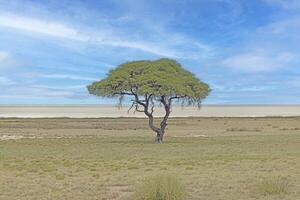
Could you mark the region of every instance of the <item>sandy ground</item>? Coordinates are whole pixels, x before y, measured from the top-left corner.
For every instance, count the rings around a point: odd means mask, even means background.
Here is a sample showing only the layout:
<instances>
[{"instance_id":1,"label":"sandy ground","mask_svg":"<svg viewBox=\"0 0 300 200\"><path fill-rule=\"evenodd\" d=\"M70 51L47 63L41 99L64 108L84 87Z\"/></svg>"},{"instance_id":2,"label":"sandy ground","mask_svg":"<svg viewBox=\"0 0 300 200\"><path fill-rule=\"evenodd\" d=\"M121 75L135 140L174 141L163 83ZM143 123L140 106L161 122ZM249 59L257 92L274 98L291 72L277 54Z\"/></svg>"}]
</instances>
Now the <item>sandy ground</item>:
<instances>
[{"instance_id":1,"label":"sandy ground","mask_svg":"<svg viewBox=\"0 0 300 200\"><path fill-rule=\"evenodd\" d=\"M59 117L82 118L114 117L144 117L143 113L133 113L133 110L128 114L128 106L123 106L120 110L117 106L109 105L36 105L37 106L29 105L2 105L0 108L0 117L15 117L28 118ZM187 107L183 108L179 106L173 107L171 117L251 117L274 116L300 116L300 105L280 106L242 106L226 106L204 105L200 110L194 107ZM163 112L163 109L158 107L156 111L157 116L162 116Z\"/></svg>"}]
</instances>

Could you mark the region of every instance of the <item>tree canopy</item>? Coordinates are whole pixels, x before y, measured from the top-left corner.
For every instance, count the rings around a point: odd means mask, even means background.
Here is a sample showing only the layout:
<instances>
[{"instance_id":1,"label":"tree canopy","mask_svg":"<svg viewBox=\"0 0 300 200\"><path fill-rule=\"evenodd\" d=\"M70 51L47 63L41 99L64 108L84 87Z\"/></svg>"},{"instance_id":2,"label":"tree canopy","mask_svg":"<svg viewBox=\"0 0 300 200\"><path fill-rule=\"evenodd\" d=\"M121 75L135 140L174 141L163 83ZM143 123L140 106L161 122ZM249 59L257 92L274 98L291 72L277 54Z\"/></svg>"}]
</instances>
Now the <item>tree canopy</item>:
<instances>
[{"instance_id":1,"label":"tree canopy","mask_svg":"<svg viewBox=\"0 0 300 200\"><path fill-rule=\"evenodd\" d=\"M179 99L184 104L200 104L203 99L209 94L210 90L209 85L201 81L193 74L183 68L177 61L169 59L158 59L160 60L150 61L145 60L129 62L120 65L116 68L110 71L107 77L100 81L95 82L87 87L90 93L98 96L107 97L122 97L125 95L131 95L134 90L139 97L148 94L159 98L162 96L170 97L174 99Z\"/></svg>"}]
</instances>

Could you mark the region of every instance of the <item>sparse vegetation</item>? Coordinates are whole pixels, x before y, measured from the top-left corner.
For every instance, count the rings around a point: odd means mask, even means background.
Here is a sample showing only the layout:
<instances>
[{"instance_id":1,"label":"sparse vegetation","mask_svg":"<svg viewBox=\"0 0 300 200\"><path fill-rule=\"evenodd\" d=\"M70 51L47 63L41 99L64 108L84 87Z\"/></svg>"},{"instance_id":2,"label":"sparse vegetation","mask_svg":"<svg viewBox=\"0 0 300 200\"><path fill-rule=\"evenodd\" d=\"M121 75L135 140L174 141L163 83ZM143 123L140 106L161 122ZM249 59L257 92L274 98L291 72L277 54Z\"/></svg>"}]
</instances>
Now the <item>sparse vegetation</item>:
<instances>
[{"instance_id":1,"label":"sparse vegetation","mask_svg":"<svg viewBox=\"0 0 300 200\"><path fill-rule=\"evenodd\" d=\"M257 129L253 129L241 128L227 128L227 131L234 132L261 132L261 130L256 128Z\"/></svg>"},{"instance_id":2,"label":"sparse vegetation","mask_svg":"<svg viewBox=\"0 0 300 200\"><path fill-rule=\"evenodd\" d=\"M184 187L177 177L175 176L177 175L165 175L161 174L153 177L146 178L137 189L137 190L133 198L135 200L183 200L185 196L186 193Z\"/></svg>"},{"instance_id":3,"label":"sparse vegetation","mask_svg":"<svg viewBox=\"0 0 300 200\"><path fill-rule=\"evenodd\" d=\"M266 196L269 195L273 195L286 194L288 190L288 182L286 178L278 177L270 177L268 178L264 178L260 185L260 190L262 194Z\"/></svg>"},{"instance_id":4,"label":"sparse vegetation","mask_svg":"<svg viewBox=\"0 0 300 200\"><path fill-rule=\"evenodd\" d=\"M147 119L131 119L122 118L118 119L1 119L0 135L25 136L21 139L0 140L0 199L10 200L55 199L90 200L127 200L134 195L136 186L148 177L166 173L178 176L186 191L186 200L207 200L226 199L258 200L275 199L294 200L299 199L300 177L300 132L296 130L283 132L278 129L285 127L298 127L300 118L236 118L182 118L170 119L169 133L165 145L155 145L152 141L151 132L148 128ZM261 177L275 177L279 176L288 178L287 192L279 195L263 195L261 183ZM238 123L243 129L252 130L260 128L260 132L247 131L239 132L227 132L227 128L238 127ZM274 129L266 124L276 124L279 128Z\"/></svg>"}]
</instances>

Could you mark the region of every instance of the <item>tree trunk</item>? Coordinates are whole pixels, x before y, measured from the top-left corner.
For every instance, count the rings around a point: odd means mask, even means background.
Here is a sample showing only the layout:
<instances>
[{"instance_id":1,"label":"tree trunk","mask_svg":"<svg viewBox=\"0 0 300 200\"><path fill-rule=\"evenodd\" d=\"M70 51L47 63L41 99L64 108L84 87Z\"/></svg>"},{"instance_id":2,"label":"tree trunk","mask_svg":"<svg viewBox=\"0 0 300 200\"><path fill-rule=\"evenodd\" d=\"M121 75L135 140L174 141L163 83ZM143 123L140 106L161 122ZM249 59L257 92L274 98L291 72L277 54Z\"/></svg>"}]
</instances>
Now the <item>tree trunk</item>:
<instances>
[{"instance_id":1,"label":"tree trunk","mask_svg":"<svg viewBox=\"0 0 300 200\"><path fill-rule=\"evenodd\" d=\"M161 101L164 106L165 110L165 115L162 120L160 124L160 128L156 129L158 130L154 130L157 134L155 139L155 143L159 144L163 143L163 139L165 131L165 129L167 126L167 121L169 117L171 110L170 112L171 100L168 101L168 104L167 102L165 98L166 97L162 97Z\"/></svg>"},{"instance_id":2,"label":"tree trunk","mask_svg":"<svg viewBox=\"0 0 300 200\"><path fill-rule=\"evenodd\" d=\"M161 129L155 133L158 133L156 134L155 143L160 144L164 143L163 142L164 132L165 131Z\"/></svg>"},{"instance_id":3,"label":"tree trunk","mask_svg":"<svg viewBox=\"0 0 300 200\"><path fill-rule=\"evenodd\" d=\"M152 101L151 96L152 95L148 96L146 95L145 99L146 103L143 102L139 100L139 98L137 94L134 94L136 102L140 105L144 107L144 110L139 110L138 106L136 107L136 111L140 112L144 112L147 117L148 117L149 121L149 126L156 134L155 143L159 144L163 143L163 139L165 131L165 129L167 126L167 121L169 117L171 110L170 111L171 101L172 100L170 97L169 101L165 96L161 96L161 102L164 106L165 110L165 115L162 120L160 124L160 127L155 126L154 123L154 119L153 114L154 102L150 108L151 109L149 112L149 102Z\"/></svg>"}]
</instances>

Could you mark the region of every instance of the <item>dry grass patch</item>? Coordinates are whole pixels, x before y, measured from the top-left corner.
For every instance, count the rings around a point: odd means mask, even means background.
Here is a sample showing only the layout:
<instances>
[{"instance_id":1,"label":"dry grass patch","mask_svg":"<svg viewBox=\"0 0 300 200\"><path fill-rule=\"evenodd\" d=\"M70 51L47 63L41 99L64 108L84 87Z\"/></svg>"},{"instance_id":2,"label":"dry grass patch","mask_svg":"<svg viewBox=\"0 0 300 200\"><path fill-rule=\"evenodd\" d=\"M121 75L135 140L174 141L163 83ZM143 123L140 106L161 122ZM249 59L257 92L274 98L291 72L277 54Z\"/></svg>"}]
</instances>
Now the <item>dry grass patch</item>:
<instances>
[{"instance_id":1,"label":"dry grass patch","mask_svg":"<svg viewBox=\"0 0 300 200\"><path fill-rule=\"evenodd\" d=\"M182 184L176 176L168 175L157 175L157 176L145 179L139 187L138 187L136 192L133 198L135 200L183 200L186 194L185 189Z\"/></svg>"},{"instance_id":2,"label":"dry grass patch","mask_svg":"<svg viewBox=\"0 0 300 200\"><path fill-rule=\"evenodd\" d=\"M270 178L266 178L260 183L259 188L261 192L264 196L274 195L287 194L288 190L289 183L287 179L286 178L278 177L268 177Z\"/></svg>"}]
</instances>

